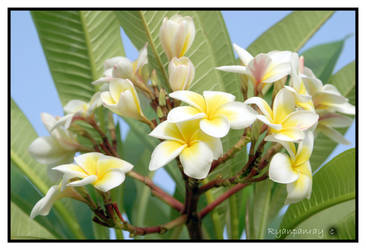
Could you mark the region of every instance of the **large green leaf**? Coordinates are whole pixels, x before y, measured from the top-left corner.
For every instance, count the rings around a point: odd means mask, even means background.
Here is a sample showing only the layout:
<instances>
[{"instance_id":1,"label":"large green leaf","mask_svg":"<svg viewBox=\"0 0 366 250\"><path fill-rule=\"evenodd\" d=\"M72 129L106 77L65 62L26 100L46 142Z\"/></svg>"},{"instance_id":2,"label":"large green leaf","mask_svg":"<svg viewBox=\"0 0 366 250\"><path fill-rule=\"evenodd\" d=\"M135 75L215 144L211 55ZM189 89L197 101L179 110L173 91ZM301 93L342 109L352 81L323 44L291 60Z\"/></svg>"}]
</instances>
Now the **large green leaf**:
<instances>
[{"instance_id":1,"label":"large green leaf","mask_svg":"<svg viewBox=\"0 0 366 250\"><path fill-rule=\"evenodd\" d=\"M356 170L355 159L355 149L350 149L337 156L318 171L313 178L313 187L311 199L306 199L290 206L285 215L280 230L284 233L280 236L283 238L287 237L291 238L336 239L340 237L347 237L347 239L355 239L355 222L354 218L355 204L355 183L356 179L355 174ZM324 232L317 234L310 233L304 230L311 230L314 229ZM294 229L297 231L297 235L288 231Z\"/></svg>"},{"instance_id":2,"label":"large green leaf","mask_svg":"<svg viewBox=\"0 0 366 250\"><path fill-rule=\"evenodd\" d=\"M313 72L323 83L327 83L327 82L332 74L335 66L343 49L345 40L344 39L337 41L323 44L315 46L303 52L303 54L305 61L305 66L309 67Z\"/></svg>"},{"instance_id":3,"label":"large green leaf","mask_svg":"<svg viewBox=\"0 0 366 250\"><path fill-rule=\"evenodd\" d=\"M341 94L348 98L351 104L355 105L355 89L356 85L355 66L355 62L351 62L340 70L329 79L329 83L330 83L337 87ZM315 140L313 152L311 158L311 164L313 171L319 168L321 165L328 157L333 151L338 144L322 134L318 134ZM347 128L342 128L337 130L344 135L348 128Z\"/></svg>"},{"instance_id":4,"label":"large green leaf","mask_svg":"<svg viewBox=\"0 0 366 250\"><path fill-rule=\"evenodd\" d=\"M105 59L124 54L120 35L120 30L118 22L112 12L108 11L32 11L32 15L55 85L62 104L65 105L70 99L78 99L88 101L95 91L94 86L90 83L102 75L103 71L103 63Z\"/></svg>"},{"instance_id":5,"label":"large green leaf","mask_svg":"<svg viewBox=\"0 0 366 250\"><path fill-rule=\"evenodd\" d=\"M29 180L33 184L33 188L36 188L38 192L42 193L43 195L47 193L48 189L52 184L49 180L47 173L47 167L40 164L31 157L28 152L28 148L32 141L38 137L32 126L14 101L11 100L11 156L12 166L17 167ZM59 216L61 216L75 237L82 238L83 236L79 225L74 220L70 212L68 212L70 207L65 206L65 202L57 202L53 205Z\"/></svg>"},{"instance_id":6,"label":"large green leaf","mask_svg":"<svg viewBox=\"0 0 366 250\"><path fill-rule=\"evenodd\" d=\"M248 48L248 51L254 55L268 52L272 50L283 50L298 51L314 34L323 24L327 20L329 19L334 12L332 11L295 11L290 14L274 25L253 42Z\"/></svg>"},{"instance_id":7,"label":"large green leaf","mask_svg":"<svg viewBox=\"0 0 366 250\"><path fill-rule=\"evenodd\" d=\"M30 219L29 215L23 212L15 203L11 202L11 206L10 229L11 227L10 238L12 240L30 240L35 239L33 240L48 239L58 239L53 234L35 220Z\"/></svg>"}]
</instances>

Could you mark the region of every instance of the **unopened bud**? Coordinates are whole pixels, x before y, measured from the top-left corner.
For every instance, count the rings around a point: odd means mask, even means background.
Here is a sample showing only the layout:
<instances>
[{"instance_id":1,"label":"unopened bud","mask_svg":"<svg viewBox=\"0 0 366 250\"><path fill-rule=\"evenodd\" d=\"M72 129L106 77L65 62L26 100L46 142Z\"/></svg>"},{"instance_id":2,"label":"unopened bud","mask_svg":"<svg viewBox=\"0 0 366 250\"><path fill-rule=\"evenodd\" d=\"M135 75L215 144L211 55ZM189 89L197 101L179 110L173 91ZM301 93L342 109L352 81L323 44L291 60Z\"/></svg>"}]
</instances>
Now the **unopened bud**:
<instances>
[{"instance_id":1,"label":"unopened bud","mask_svg":"<svg viewBox=\"0 0 366 250\"><path fill-rule=\"evenodd\" d=\"M150 78L152 86L158 86L158 79L157 74L155 69L154 69L151 74L151 78Z\"/></svg>"},{"instance_id":2,"label":"unopened bud","mask_svg":"<svg viewBox=\"0 0 366 250\"><path fill-rule=\"evenodd\" d=\"M170 18L165 17L162 24L160 31L160 40L163 48L169 60L170 60L174 57L178 58L183 56L190 47L193 42L195 35L195 28L192 17L188 16L183 17L179 15L175 15Z\"/></svg>"},{"instance_id":3,"label":"unopened bud","mask_svg":"<svg viewBox=\"0 0 366 250\"><path fill-rule=\"evenodd\" d=\"M168 69L169 75L169 82L170 86L173 91L190 89L189 88L189 87L194 77L195 71L195 69L192 63L189 58L185 57L177 58L175 57L170 61Z\"/></svg>"},{"instance_id":4,"label":"unopened bud","mask_svg":"<svg viewBox=\"0 0 366 250\"><path fill-rule=\"evenodd\" d=\"M166 106L166 94L164 90L165 89L160 89L159 96L159 105L162 106Z\"/></svg>"}]
</instances>

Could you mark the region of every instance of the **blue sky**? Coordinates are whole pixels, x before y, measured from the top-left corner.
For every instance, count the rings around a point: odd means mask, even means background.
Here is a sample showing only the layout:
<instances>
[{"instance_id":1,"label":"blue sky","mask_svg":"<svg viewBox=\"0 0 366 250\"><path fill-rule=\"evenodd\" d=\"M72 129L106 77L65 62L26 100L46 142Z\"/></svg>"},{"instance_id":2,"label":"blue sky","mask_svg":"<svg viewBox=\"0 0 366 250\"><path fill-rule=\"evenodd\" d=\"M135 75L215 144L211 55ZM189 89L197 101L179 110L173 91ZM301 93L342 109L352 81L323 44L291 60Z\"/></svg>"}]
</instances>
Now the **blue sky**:
<instances>
[{"instance_id":1,"label":"blue sky","mask_svg":"<svg viewBox=\"0 0 366 250\"><path fill-rule=\"evenodd\" d=\"M48 134L40 119L40 112L46 112L55 115L63 115L62 107L59 101L48 66L29 12L25 11L17 11L11 13L11 96L24 112L39 135L43 136ZM223 15L232 41L240 46L245 48L267 29L275 23L287 15L291 11L223 11ZM316 45L341 39L350 34L355 33L355 13L351 11L337 11L327 22L309 41L301 51ZM344 66L355 59L355 36L353 36L346 41L344 49L334 71L337 71ZM347 149L355 146L355 125L353 124L346 136L348 140L353 143L349 146L339 145L331 156L332 157ZM157 172L155 180L170 192L174 186L163 170ZM132 59L137 58L137 52L123 32L122 36L127 56ZM126 127L122 132L126 134Z\"/></svg>"}]
</instances>

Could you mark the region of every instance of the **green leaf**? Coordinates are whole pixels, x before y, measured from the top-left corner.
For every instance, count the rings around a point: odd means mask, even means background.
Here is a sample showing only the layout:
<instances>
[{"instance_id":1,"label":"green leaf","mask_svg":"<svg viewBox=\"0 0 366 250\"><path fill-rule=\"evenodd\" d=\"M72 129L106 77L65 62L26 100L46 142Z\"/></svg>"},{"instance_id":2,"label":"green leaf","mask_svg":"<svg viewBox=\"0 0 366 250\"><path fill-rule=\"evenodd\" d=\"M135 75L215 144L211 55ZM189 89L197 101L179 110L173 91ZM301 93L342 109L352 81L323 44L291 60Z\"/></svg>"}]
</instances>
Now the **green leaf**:
<instances>
[{"instance_id":1,"label":"green leaf","mask_svg":"<svg viewBox=\"0 0 366 250\"><path fill-rule=\"evenodd\" d=\"M353 148L342 153L335 157L317 172L313 178L313 188L311 198L308 200L306 199L290 206L285 215L280 230L285 229L285 233L281 235L281 238L290 237L294 237L298 239L308 238L317 239L333 239L342 236L347 236L347 239L355 239L354 230L355 226L353 217L355 209L355 149ZM322 231L322 234L305 233L303 229L316 229ZM288 232L294 228L299 233L301 228L302 233L295 235ZM336 230L336 234L332 234L332 228Z\"/></svg>"},{"instance_id":2,"label":"green leaf","mask_svg":"<svg viewBox=\"0 0 366 250\"><path fill-rule=\"evenodd\" d=\"M15 240L28 240L35 239L33 240L46 239L57 239L55 235L54 235L44 227L35 220L30 219L29 215L24 213L15 203L11 202L11 211L10 226L11 230L10 235L10 239Z\"/></svg>"},{"instance_id":3,"label":"green leaf","mask_svg":"<svg viewBox=\"0 0 366 250\"><path fill-rule=\"evenodd\" d=\"M62 104L63 106L69 101L73 99L77 99L85 101L89 101L95 90L91 82L101 76L103 72L103 66L104 60L116 56L120 56L124 55L123 48L120 36L120 29L118 23L113 13L108 11L32 11L32 15L55 85Z\"/></svg>"},{"instance_id":4,"label":"green leaf","mask_svg":"<svg viewBox=\"0 0 366 250\"><path fill-rule=\"evenodd\" d=\"M333 72L335 66L344 47L345 39L337 41L323 44L315 46L303 52L302 54L304 57L305 66L311 69L316 76L325 84L329 79Z\"/></svg>"},{"instance_id":5,"label":"green leaf","mask_svg":"<svg viewBox=\"0 0 366 250\"><path fill-rule=\"evenodd\" d=\"M283 50L298 51L332 15L335 11L294 11L266 31L249 46L248 50L251 54L255 55L268 52L272 50Z\"/></svg>"},{"instance_id":6,"label":"green leaf","mask_svg":"<svg viewBox=\"0 0 366 250\"><path fill-rule=\"evenodd\" d=\"M339 90L342 95L348 98L351 104L355 105L355 87L356 83L355 72L355 62L353 61L344 67L335 74L330 78L329 83L333 84ZM333 151L338 144L322 134L318 134L315 140L313 153L312 153L310 162L313 170L314 171L320 167L321 165L328 157ZM342 128L337 130L344 135L349 128Z\"/></svg>"},{"instance_id":7,"label":"green leaf","mask_svg":"<svg viewBox=\"0 0 366 250\"><path fill-rule=\"evenodd\" d=\"M24 174L39 192L45 195L52 183L49 181L47 173L47 167L38 163L29 155L28 150L29 145L38 137L32 126L14 101L12 99L11 101L11 160L16 167ZM58 213L68 225L75 236L79 238L83 237L78 224L74 222L74 219L68 211L64 204L60 202L55 202L54 207Z\"/></svg>"}]
</instances>

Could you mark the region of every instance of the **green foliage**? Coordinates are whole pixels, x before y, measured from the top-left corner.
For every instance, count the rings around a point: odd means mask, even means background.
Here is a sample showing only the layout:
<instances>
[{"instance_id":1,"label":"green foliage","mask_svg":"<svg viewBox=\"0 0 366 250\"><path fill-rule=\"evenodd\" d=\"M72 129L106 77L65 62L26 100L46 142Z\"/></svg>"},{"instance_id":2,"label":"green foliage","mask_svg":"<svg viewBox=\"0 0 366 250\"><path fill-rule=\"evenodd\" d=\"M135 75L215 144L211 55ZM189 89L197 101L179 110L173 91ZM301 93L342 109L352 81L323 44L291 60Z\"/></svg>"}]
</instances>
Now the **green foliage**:
<instances>
[{"instance_id":1,"label":"green foliage","mask_svg":"<svg viewBox=\"0 0 366 250\"><path fill-rule=\"evenodd\" d=\"M195 78L191 85L191 90L201 93L205 90L218 90L232 93L242 102L239 74L217 71L214 67L238 64L233 53L232 44L220 12L214 11L33 11L32 15L61 102L64 106L71 99L89 100L96 90L91 82L102 76L104 59L124 55L120 32L121 26L136 48L141 49L147 42L150 68L157 70L159 85L169 90L167 66L168 62L159 40L159 31L164 17L176 14L192 16L196 27L196 36L193 44L186 54L196 67ZM245 229L248 239L264 239L274 237L267 232L268 227L292 229L318 227L323 229L322 239L355 239L355 214L354 195L355 165L354 150L349 150L335 158L315 174L312 198L290 206L283 219L277 214L283 206L287 194L285 186L267 180L245 188L218 206L202 220L202 226L205 239L222 239L225 226L230 239L239 239ZM57 201L48 217L39 216L31 221L28 216L33 206L47 191L52 184L48 179L46 167L39 164L28 155L27 148L37 136L27 119L12 100L11 108L11 239L59 239L68 238L109 239L109 229L91 222L92 214L87 205L74 201ZM273 50L287 50L298 51L334 12L330 11L294 11L264 33L247 48L252 55ZM152 195L147 186L127 176L125 183L111 191L111 196L131 223L137 226L153 226L166 223L180 214ZM311 48L303 53L306 65L325 83L329 82L335 85L343 95L350 99L350 103L355 104L355 62L351 63L332 76L333 71L344 44L342 40ZM152 151L160 141L147 135L151 131L147 125L132 119L124 118L130 129L125 140L121 139L120 124L116 125L118 153L125 160L132 163L139 174L153 178L155 172L150 172L147 168ZM322 164L337 145L322 135L316 137L311 163L314 171ZM231 176L244 166L248 157L245 149L213 172L206 182L220 175L224 177ZM184 184L175 161L164 167L175 183L174 198L184 202ZM190 239L185 226L181 226L162 234L152 234L136 237L140 239ZM231 187L220 187L211 190L202 196L198 205L201 210ZM223 139L224 153L233 146L241 136L242 131L232 131ZM106 128L108 112L100 108L96 117L104 131L111 137ZM156 118L146 99L141 94L140 98L144 112L148 118ZM308 234L295 235L295 239L307 239ZM88 125L82 124L93 136L98 137ZM329 234L331 228L336 229L336 235ZM119 230L116 238L124 239ZM92 197L99 196L95 192Z\"/></svg>"},{"instance_id":2,"label":"green foliage","mask_svg":"<svg viewBox=\"0 0 366 250\"><path fill-rule=\"evenodd\" d=\"M355 239L355 177L356 168L355 157L355 149L350 149L337 156L318 171L313 178L313 187L311 199L302 201L298 203L291 205L288 209L284 217L280 229L316 229L321 230L325 233L316 235L305 233L296 235L287 233L281 235L281 238L300 238L323 239ZM334 228L336 233L331 233Z\"/></svg>"},{"instance_id":3,"label":"green foliage","mask_svg":"<svg viewBox=\"0 0 366 250\"><path fill-rule=\"evenodd\" d=\"M106 11L32 11L32 15L54 82L62 105L73 99L77 99L85 101L89 101L95 90L91 82L101 76L104 70L102 65L106 59L116 56L120 56L124 55L119 29L119 25L112 12Z\"/></svg>"}]
</instances>

